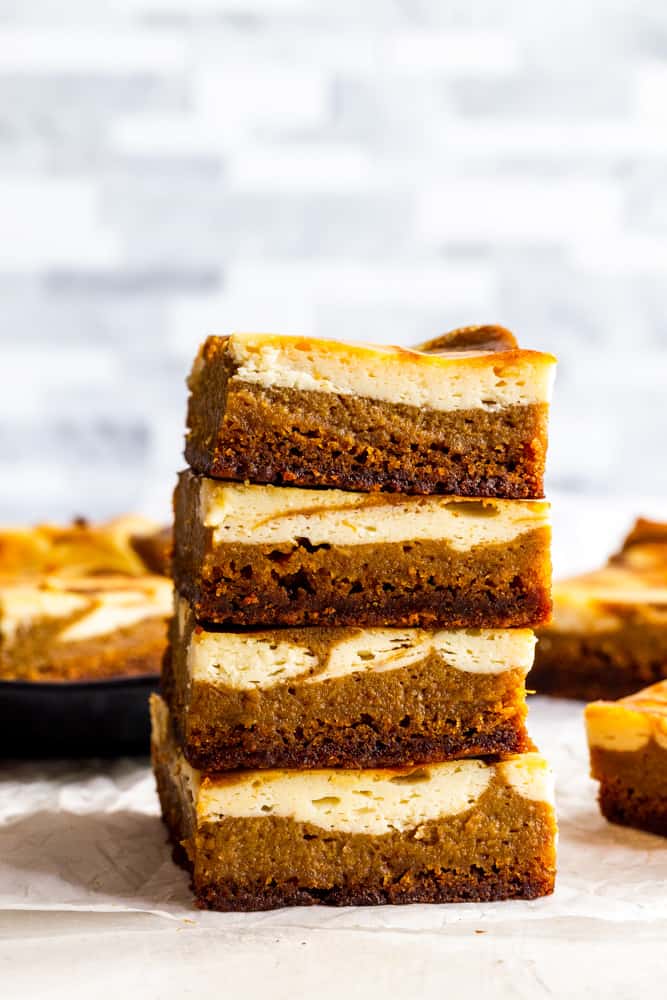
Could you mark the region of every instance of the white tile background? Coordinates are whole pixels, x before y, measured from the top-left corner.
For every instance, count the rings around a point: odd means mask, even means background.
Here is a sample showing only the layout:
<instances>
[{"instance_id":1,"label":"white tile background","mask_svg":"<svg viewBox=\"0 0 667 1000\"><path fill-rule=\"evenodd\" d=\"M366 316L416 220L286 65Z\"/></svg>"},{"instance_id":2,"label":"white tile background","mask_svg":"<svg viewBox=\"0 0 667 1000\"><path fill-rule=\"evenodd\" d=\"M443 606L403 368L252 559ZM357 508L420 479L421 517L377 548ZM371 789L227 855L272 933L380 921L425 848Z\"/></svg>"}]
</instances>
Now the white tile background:
<instances>
[{"instance_id":1,"label":"white tile background","mask_svg":"<svg viewBox=\"0 0 667 1000\"><path fill-rule=\"evenodd\" d=\"M97 0L1 0L0 22L0 519L6 521L86 513L100 517L133 506L164 514L181 449L186 373L197 344L207 332L251 328L408 343L462 323L497 321L516 329L525 345L553 350L561 361L553 419L550 486L555 493L589 498L608 494L631 510L633 491L660 505L667 489L667 5L663 0L560 0L559 4L481 0Z\"/></svg>"}]
</instances>

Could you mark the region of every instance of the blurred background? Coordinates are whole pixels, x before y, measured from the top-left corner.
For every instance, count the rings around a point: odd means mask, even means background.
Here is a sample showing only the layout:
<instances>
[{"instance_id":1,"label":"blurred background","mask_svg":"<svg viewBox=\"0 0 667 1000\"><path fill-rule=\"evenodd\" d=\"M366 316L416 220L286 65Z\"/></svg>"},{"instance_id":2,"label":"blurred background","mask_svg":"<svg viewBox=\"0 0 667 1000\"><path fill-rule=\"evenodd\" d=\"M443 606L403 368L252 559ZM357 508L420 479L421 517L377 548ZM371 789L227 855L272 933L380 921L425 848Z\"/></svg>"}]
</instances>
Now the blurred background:
<instances>
[{"instance_id":1,"label":"blurred background","mask_svg":"<svg viewBox=\"0 0 667 1000\"><path fill-rule=\"evenodd\" d=\"M186 376L197 345L207 333L252 329L409 344L460 324L498 322L516 331L523 345L553 351L560 359L552 427L550 488L570 544L559 565L572 568L586 543L584 564L613 546L632 513L667 514L667 280L667 4L662 0L565 0L547 5L525 0L335 0L1 0L0 22L0 519L6 522L87 515L100 518L131 508L166 517L175 470L181 465ZM610 528L592 542L591 531L604 522Z\"/></svg>"}]
</instances>

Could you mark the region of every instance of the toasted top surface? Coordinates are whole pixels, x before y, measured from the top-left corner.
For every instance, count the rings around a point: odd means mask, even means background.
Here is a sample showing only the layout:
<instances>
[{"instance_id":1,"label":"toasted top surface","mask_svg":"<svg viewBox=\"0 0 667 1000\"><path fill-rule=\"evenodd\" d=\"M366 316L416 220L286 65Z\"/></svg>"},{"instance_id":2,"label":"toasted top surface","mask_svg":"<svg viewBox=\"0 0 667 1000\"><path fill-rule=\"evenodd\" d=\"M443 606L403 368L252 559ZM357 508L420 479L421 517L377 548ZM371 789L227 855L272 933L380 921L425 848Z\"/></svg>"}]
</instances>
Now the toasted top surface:
<instances>
[{"instance_id":1,"label":"toasted top surface","mask_svg":"<svg viewBox=\"0 0 667 1000\"><path fill-rule=\"evenodd\" d=\"M667 717L667 679L654 684L620 700L620 704L624 705L635 711L640 711Z\"/></svg>"},{"instance_id":2,"label":"toasted top surface","mask_svg":"<svg viewBox=\"0 0 667 1000\"><path fill-rule=\"evenodd\" d=\"M667 717L667 680L663 680L614 702L602 701L591 703L595 705L611 705L626 711L643 712Z\"/></svg>"},{"instance_id":3,"label":"toasted top surface","mask_svg":"<svg viewBox=\"0 0 667 1000\"><path fill-rule=\"evenodd\" d=\"M222 352L230 360L234 378L262 386L350 395L447 411L474 408L492 410L506 406L546 403L551 399L555 360L551 355L518 349L512 335L500 328L475 327L446 334L417 348L355 344L315 338L274 334L236 333L222 337L211 336L202 345L189 381L190 388L196 392L199 374L207 362Z\"/></svg>"},{"instance_id":4,"label":"toasted top surface","mask_svg":"<svg viewBox=\"0 0 667 1000\"><path fill-rule=\"evenodd\" d=\"M586 709L586 722L590 745L623 752L640 750L651 738L667 751L667 679L615 702L600 701L589 704Z\"/></svg>"},{"instance_id":5,"label":"toasted top surface","mask_svg":"<svg viewBox=\"0 0 667 1000\"><path fill-rule=\"evenodd\" d=\"M413 350L428 353L445 353L459 351L492 351L496 352L518 350L519 346L516 337L508 330L502 327L494 325L484 325L480 326L470 326L454 330L412 347Z\"/></svg>"},{"instance_id":6,"label":"toasted top surface","mask_svg":"<svg viewBox=\"0 0 667 1000\"><path fill-rule=\"evenodd\" d=\"M546 366L553 366L556 360L551 354L520 348L515 336L503 327L487 325L466 327L453 330L411 347L350 342L301 335L236 331L230 334L209 336L199 350L204 353L226 347L234 357L264 347L291 349L305 354L316 353L321 356L344 356L352 360L365 360L375 357L391 364L419 365L430 366L440 370L462 362L482 367L499 363L527 359L539 360Z\"/></svg>"},{"instance_id":7,"label":"toasted top surface","mask_svg":"<svg viewBox=\"0 0 667 1000\"><path fill-rule=\"evenodd\" d=\"M552 627L558 629L574 626L579 617L591 627L611 623L614 614L628 614L634 608L641 608L643 620L667 623L667 524L638 519L624 542L620 551L612 556L603 568L554 583L554 618Z\"/></svg>"},{"instance_id":8,"label":"toasted top surface","mask_svg":"<svg viewBox=\"0 0 667 1000\"><path fill-rule=\"evenodd\" d=\"M622 558L627 551L636 545L644 545L648 543L658 543L667 546L667 523L647 519L639 517L636 521L623 543L621 551L611 558L616 559Z\"/></svg>"},{"instance_id":9,"label":"toasted top surface","mask_svg":"<svg viewBox=\"0 0 667 1000\"><path fill-rule=\"evenodd\" d=\"M125 515L101 524L92 524L83 520L76 520L70 525L43 524L32 527L7 528L0 531L0 578L17 576L22 577L57 574L63 576L80 577L90 575L116 573L137 576L147 573L146 564L135 547L161 530L157 523L138 515Z\"/></svg>"}]
</instances>

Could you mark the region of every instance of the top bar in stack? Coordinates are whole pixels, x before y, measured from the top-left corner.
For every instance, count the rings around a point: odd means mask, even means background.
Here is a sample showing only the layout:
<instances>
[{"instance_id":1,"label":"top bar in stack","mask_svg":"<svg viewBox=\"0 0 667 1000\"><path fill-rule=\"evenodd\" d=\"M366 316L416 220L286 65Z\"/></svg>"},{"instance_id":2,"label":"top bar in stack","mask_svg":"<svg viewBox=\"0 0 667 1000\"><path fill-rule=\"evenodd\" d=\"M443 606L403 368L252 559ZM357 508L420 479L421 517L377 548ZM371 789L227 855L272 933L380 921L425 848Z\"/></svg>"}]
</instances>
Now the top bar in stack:
<instances>
[{"instance_id":1,"label":"top bar in stack","mask_svg":"<svg viewBox=\"0 0 667 1000\"><path fill-rule=\"evenodd\" d=\"M548 410L555 360L551 355L518 349L512 334L493 328L471 328L450 333L416 349L349 344L294 336L238 333L209 337L202 346L191 373L186 458L193 470L208 476L263 484L326 487L365 492L378 491L523 499L542 498Z\"/></svg>"}]
</instances>

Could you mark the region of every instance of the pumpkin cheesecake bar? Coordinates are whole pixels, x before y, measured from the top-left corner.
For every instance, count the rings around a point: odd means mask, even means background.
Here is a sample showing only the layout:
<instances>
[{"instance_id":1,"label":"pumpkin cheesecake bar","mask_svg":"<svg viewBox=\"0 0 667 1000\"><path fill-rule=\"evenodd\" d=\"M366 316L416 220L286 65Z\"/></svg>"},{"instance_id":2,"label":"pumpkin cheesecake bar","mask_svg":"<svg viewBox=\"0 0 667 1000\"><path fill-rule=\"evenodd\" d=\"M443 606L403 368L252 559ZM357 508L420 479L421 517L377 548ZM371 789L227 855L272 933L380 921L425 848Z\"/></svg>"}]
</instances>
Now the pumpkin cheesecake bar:
<instances>
[{"instance_id":1,"label":"pumpkin cheesecake bar","mask_svg":"<svg viewBox=\"0 0 667 1000\"><path fill-rule=\"evenodd\" d=\"M187 602L180 598L172 621L170 650L162 680L179 741L188 762L203 770L280 767L308 768L332 766L379 767L521 751L530 747L525 727L525 677L533 662L534 634L527 629L430 631L421 629L359 628L292 628L234 632L198 625Z\"/></svg>"},{"instance_id":2,"label":"pumpkin cheesecake bar","mask_svg":"<svg viewBox=\"0 0 667 1000\"><path fill-rule=\"evenodd\" d=\"M79 519L68 525L47 524L0 529L0 681L74 681L159 673L166 644L166 624L171 611L173 587L167 576L149 572L143 551L154 546L162 536L156 523L135 515L126 515L98 525Z\"/></svg>"},{"instance_id":3,"label":"pumpkin cheesecake bar","mask_svg":"<svg viewBox=\"0 0 667 1000\"><path fill-rule=\"evenodd\" d=\"M645 685L667 678L667 524L639 519L626 539L621 550L601 569L556 583L553 588L554 610L552 622L539 630L534 671L531 675L531 684L540 693L590 700L598 698L614 699L628 695Z\"/></svg>"},{"instance_id":4,"label":"pumpkin cheesecake bar","mask_svg":"<svg viewBox=\"0 0 667 1000\"><path fill-rule=\"evenodd\" d=\"M17 580L0 579L0 680L49 681L78 681L120 676L159 674L166 644L167 621L171 611L173 589L170 579L158 576L126 577L115 575L76 577L54 575Z\"/></svg>"},{"instance_id":5,"label":"pumpkin cheesecake bar","mask_svg":"<svg viewBox=\"0 0 667 1000\"><path fill-rule=\"evenodd\" d=\"M612 822L667 836L667 679L616 702L597 701L587 706L585 715L590 752L592 777L600 782L599 801L602 814Z\"/></svg>"},{"instance_id":6,"label":"pumpkin cheesecake bar","mask_svg":"<svg viewBox=\"0 0 667 1000\"><path fill-rule=\"evenodd\" d=\"M287 625L329 625L505 628L543 623L550 615L550 544L549 505L545 502L319 490L226 483L187 472L181 473L175 495L174 578L178 592L189 601L198 620L236 626Z\"/></svg>"},{"instance_id":7,"label":"pumpkin cheesecake bar","mask_svg":"<svg viewBox=\"0 0 667 1000\"><path fill-rule=\"evenodd\" d=\"M179 858L190 871L198 906L221 910L262 910L295 905L356 905L388 903L482 901L543 896L553 891L555 870L555 821L551 775L544 759L535 753L513 756L496 763L473 759L397 769L295 771L291 770L244 771L210 775L191 768L172 736L166 704L154 695L151 706L153 724L152 753L163 817Z\"/></svg>"},{"instance_id":8,"label":"pumpkin cheesecake bar","mask_svg":"<svg viewBox=\"0 0 667 1000\"><path fill-rule=\"evenodd\" d=\"M238 333L209 337L200 349L189 379L188 433L185 456L192 469L213 477L278 485L329 487L351 490L519 498L542 498L547 436L547 418L556 359L549 355L520 349L511 334L493 335L493 328L467 328L412 349L344 343L301 336Z\"/></svg>"},{"instance_id":9,"label":"pumpkin cheesecake bar","mask_svg":"<svg viewBox=\"0 0 667 1000\"><path fill-rule=\"evenodd\" d=\"M139 515L128 514L100 523L93 523L81 517L66 525L46 523L37 525L0 528L0 577L31 577L43 575L53 575L79 577L95 574L120 574L126 576L144 576L149 570L145 554L156 549L160 543L165 548L163 530L154 522ZM159 567L154 555L155 573L167 574L167 561L164 556Z\"/></svg>"}]
</instances>

